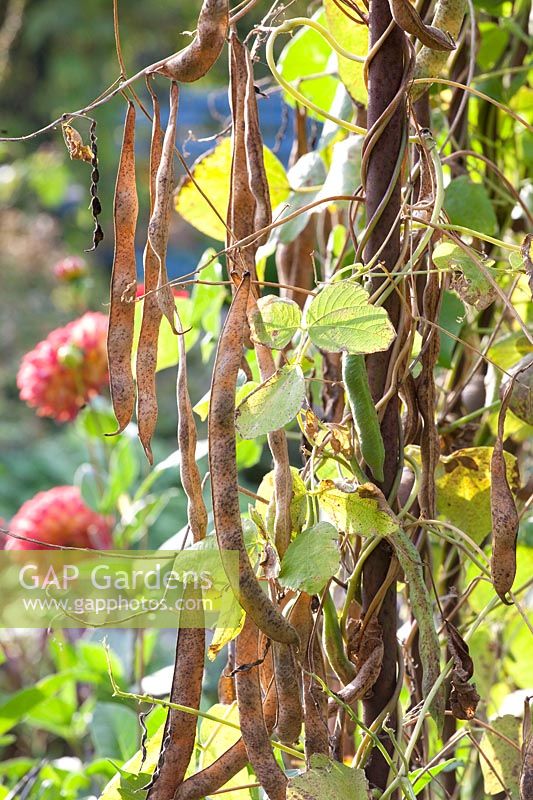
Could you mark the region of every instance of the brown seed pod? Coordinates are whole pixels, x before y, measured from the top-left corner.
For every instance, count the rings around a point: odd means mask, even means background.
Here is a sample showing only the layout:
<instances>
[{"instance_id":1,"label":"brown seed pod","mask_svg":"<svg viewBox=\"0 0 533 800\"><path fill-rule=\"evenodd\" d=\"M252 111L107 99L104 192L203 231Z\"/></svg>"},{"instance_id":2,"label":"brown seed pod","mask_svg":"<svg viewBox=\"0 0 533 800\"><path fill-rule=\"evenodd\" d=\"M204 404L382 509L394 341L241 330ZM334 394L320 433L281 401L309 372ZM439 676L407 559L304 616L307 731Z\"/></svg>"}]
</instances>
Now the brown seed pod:
<instances>
[{"instance_id":1,"label":"brown seed pod","mask_svg":"<svg viewBox=\"0 0 533 800\"><path fill-rule=\"evenodd\" d=\"M202 482L196 460L197 433L188 389L186 349L182 326L177 313L179 332L179 360L177 382L178 421L178 445L180 453L180 476L182 485L188 500L187 512L190 529L192 533L194 542L204 539L207 531L208 516L202 493Z\"/></svg>"},{"instance_id":2,"label":"brown seed pod","mask_svg":"<svg viewBox=\"0 0 533 800\"><path fill-rule=\"evenodd\" d=\"M248 755L243 741L241 737L236 743L211 764L185 781L178 789L173 800L201 800L219 790L248 763ZM263 711L266 728L270 736L275 722L277 707L276 696L270 659L270 677L266 682L264 689ZM268 669L270 650L259 668L261 674ZM264 652L264 641L259 644L259 653ZM235 667L232 661L231 670Z\"/></svg>"},{"instance_id":3,"label":"brown seed pod","mask_svg":"<svg viewBox=\"0 0 533 800\"><path fill-rule=\"evenodd\" d=\"M249 180L246 142L247 136L245 112L248 73L247 50L233 31L230 37L230 83L229 96L232 115L232 159L227 224L228 229L227 242L229 248L233 243L254 233L254 222L256 210L256 202ZM228 254L228 264L230 271L234 271L239 275L248 270L255 279L255 251L252 246L241 250L231 250ZM255 285L252 290L257 295Z\"/></svg>"},{"instance_id":4,"label":"brown seed pod","mask_svg":"<svg viewBox=\"0 0 533 800\"><path fill-rule=\"evenodd\" d=\"M447 33L455 40L459 35L462 25L467 5L466 0L438 0L435 6L435 11L431 26ZM430 47L423 46L416 58L414 78L437 78L445 68L448 57L448 52L435 50ZM413 102L428 90L428 85L417 85L412 87L411 98Z\"/></svg>"},{"instance_id":5,"label":"brown seed pod","mask_svg":"<svg viewBox=\"0 0 533 800\"><path fill-rule=\"evenodd\" d=\"M179 82L193 82L204 76L212 67L220 55L225 41L229 23L229 17L228 0L204 0L198 19L196 35L192 42L184 49L171 57L160 67L156 71L160 74Z\"/></svg>"},{"instance_id":6,"label":"brown seed pod","mask_svg":"<svg viewBox=\"0 0 533 800\"><path fill-rule=\"evenodd\" d=\"M179 89L177 84L172 82L170 92L170 105L169 118L163 141L161 157L156 178L156 189L154 206L148 228L148 240L159 261L159 271L157 297L160 309L168 320L174 333L177 334L174 321L175 309L174 297L168 279L166 261L170 224L174 174L174 154L176 130L179 96Z\"/></svg>"},{"instance_id":7,"label":"brown seed pod","mask_svg":"<svg viewBox=\"0 0 533 800\"><path fill-rule=\"evenodd\" d=\"M182 782L193 752L197 723L197 716L174 709L169 709L165 726L161 751L158 764L145 800L171 800ZM178 634L174 671L170 701L190 708L199 709L204 668L205 628L180 628Z\"/></svg>"},{"instance_id":8,"label":"brown seed pod","mask_svg":"<svg viewBox=\"0 0 533 800\"><path fill-rule=\"evenodd\" d=\"M527 697L524 702L523 738L522 753L522 762L519 787L520 800L530 800L533 796L533 731L531 719L531 706L530 708L531 697Z\"/></svg>"},{"instance_id":9,"label":"brown seed pod","mask_svg":"<svg viewBox=\"0 0 533 800\"><path fill-rule=\"evenodd\" d=\"M159 278L159 260L148 240L143 255L145 296L143 304L143 310L136 362L137 400L137 413L138 435L150 464L153 464L151 441L157 422L158 410L155 379L157 360L158 336L162 315L157 298L156 290ZM157 96L151 90L153 103L153 118L150 157L150 214L152 214L155 202L156 178L162 150L163 134L160 121L160 108Z\"/></svg>"},{"instance_id":10,"label":"brown seed pod","mask_svg":"<svg viewBox=\"0 0 533 800\"><path fill-rule=\"evenodd\" d=\"M508 605L512 604L506 598L506 594L511 590L516 572L516 542L519 525L519 518L511 489L508 481L503 446L504 423L513 385L511 381L508 387L501 406L498 419L498 430L491 460L491 505L492 527L492 552L490 565L493 584L495 591L503 602Z\"/></svg>"},{"instance_id":11,"label":"brown seed pod","mask_svg":"<svg viewBox=\"0 0 533 800\"><path fill-rule=\"evenodd\" d=\"M313 754L318 753L329 755L329 739L327 697L311 673L315 674L327 683L325 664L319 636L316 630L313 634L314 621L311 609L312 603L312 597L302 591L291 611L289 618L299 634L304 655L302 676L305 744L305 752L307 764Z\"/></svg>"},{"instance_id":12,"label":"brown seed pod","mask_svg":"<svg viewBox=\"0 0 533 800\"><path fill-rule=\"evenodd\" d=\"M237 699L242 737L245 744L249 759L260 782L270 800L286 800L287 779L274 758L267 728L264 719L258 666L247 670L237 672L236 681ZM256 662L258 658L258 649L259 631L251 617L247 615L243 629L237 638L236 655L237 668L241 665Z\"/></svg>"},{"instance_id":13,"label":"brown seed pod","mask_svg":"<svg viewBox=\"0 0 533 800\"><path fill-rule=\"evenodd\" d=\"M232 587L245 611L269 638L289 644L298 644L298 637L295 631L262 590L250 563L244 544L239 504L234 417L236 384L242 353L245 322L250 290L250 275L245 273L236 292L219 340L213 371L208 424L209 461L215 530L222 558L227 551L236 551L239 555L239 584ZM229 569L228 577L235 578Z\"/></svg>"},{"instance_id":14,"label":"brown seed pod","mask_svg":"<svg viewBox=\"0 0 533 800\"><path fill-rule=\"evenodd\" d=\"M135 234L138 211L138 203L135 172L135 108L129 101L125 122L123 139L115 189L114 206L114 233L115 241L110 293L110 309L107 342L111 396L114 411L118 424L117 434L124 430L132 418L135 402L135 389L131 365L134 318L134 302L136 279Z\"/></svg>"},{"instance_id":15,"label":"brown seed pod","mask_svg":"<svg viewBox=\"0 0 533 800\"><path fill-rule=\"evenodd\" d=\"M91 176L90 192L91 198L90 208L94 223L92 247L86 251L86 253L96 249L97 245L104 239L104 234L100 224L98 218L102 210L101 203L98 196L99 168L98 170L98 152L96 130L97 122L93 119L90 126L89 133L89 139L90 143L89 148L92 154L91 163L92 167Z\"/></svg>"},{"instance_id":16,"label":"brown seed pod","mask_svg":"<svg viewBox=\"0 0 533 800\"><path fill-rule=\"evenodd\" d=\"M279 643L274 643L272 647L273 653L274 673L278 703L277 719L274 731L282 743L291 744L297 741L300 736L303 718L299 669L296 660L293 648Z\"/></svg>"},{"instance_id":17,"label":"brown seed pod","mask_svg":"<svg viewBox=\"0 0 533 800\"><path fill-rule=\"evenodd\" d=\"M389 0L389 4L392 16L397 25L404 31L413 35L424 45L435 51L450 51L456 48L454 39L451 35L436 27L425 24L414 6L407 0Z\"/></svg>"},{"instance_id":18,"label":"brown seed pod","mask_svg":"<svg viewBox=\"0 0 533 800\"><path fill-rule=\"evenodd\" d=\"M245 57L247 77L244 108L244 118L246 134L245 143L249 182L250 187L256 203L254 218L254 230L258 231L269 225L272 221L272 213L269 189L264 162L263 141L260 128L257 104L257 94L255 90L253 68L251 57L247 48L243 48ZM269 233L265 232L254 244L253 249L255 250L267 241Z\"/></svg>"}]
</instances>

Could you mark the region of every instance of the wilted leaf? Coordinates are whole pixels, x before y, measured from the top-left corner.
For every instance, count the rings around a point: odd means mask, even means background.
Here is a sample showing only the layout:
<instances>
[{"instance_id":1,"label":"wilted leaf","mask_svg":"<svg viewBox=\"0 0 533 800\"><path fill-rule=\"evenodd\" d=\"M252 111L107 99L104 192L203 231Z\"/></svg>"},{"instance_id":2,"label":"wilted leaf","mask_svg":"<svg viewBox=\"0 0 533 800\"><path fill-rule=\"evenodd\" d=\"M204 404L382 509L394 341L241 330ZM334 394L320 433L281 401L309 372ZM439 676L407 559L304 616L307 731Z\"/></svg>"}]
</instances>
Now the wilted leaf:
<instances>
[{"instance_id":1,"label":"wilted leaf","mask_svg":"<svg viewBox=\"0 0 533 800\"><path fill-rule=\"evenodd\" d=\"M361 354L387 350L395 337L396 333L385 309L368 304L368 294L362 287L350 280L344 280L325 286L313 300L307 309L305 317L305 324L312 342L318 347L330 352L347 352L353 354Z\"/></svg>"},{"instance_id":2,"label":"wilted leaf","mask_svg":"<svg viewBox=\"0 0 533 800\"><path fill-rule=\"evenodd\" d=\"M298 365L287 365L279 369L266 381L244 399L237 407L235 417L237 430L244 439L253 439L259 436L281 428L294 419L305 398L305 383L302 368Z\"/></svg>"},{"instance_id":3,"label":"wilted leaf","mask_svg":"<svg viewBox=\"0 0 533 800\"><path fill-rule=\"evenodd\" d=\"M299 533L290 544L282 560L281 569L278 580L281 585L294 590L303 591L309 594L316 594L322 590L327 582L338 569L340 561L340 552L338 544L338 533L335 527L327 522L320 522L310 528Z\"/></svg>"},{"instance_id":4,"label":"wilted leaf","mask_svg":"<svg viewBox=\"0 0 533 800\"><path fill-rule=\"evenodd\" d=\"M475 261L460 247L452 242L441 242L434 250L432 256L433 262L440 269L453 271L451 289L455 290L461 299L478 310L482 310L488 307L497 297L496 290ZM487 270L491 269L495 262L484 258L482 254L477 255Z\"/></svg>"},{"instance_id":5,"label":"wilted leaf","mask_svg":"<svg viewBox=\"0 0 533 800\"><path fill-rule=\"evenodd\" d=\"M192 165L191 172L197 182L218 212L222 220L226 219L227 210L229 199L232 151L230 138L224 138L214 149L203 155ZM188 222L207 236L223 242L226 237L226 229L222 221L214 212L187 175L178 186L174 198L176 211ZM265 170L269 187L272 207L276 207L286 199L289 193L289 186L285 170L282 164L268 148L264 147Z\"/></svg>"},{"instance_id":6,"label":"wilted leaf","mask_svg":"<svg viewBox=\"0 0 533 800\"><path fill-rule=\"evenodd\" d=\"M301 325L301 311L297 303L289 299L279 298L273 295L268 295L258 299L249 317L252 340L263 344L272 349L283 349L291 340Z\"/></svg>"},{"instance_id":7,"label":"wilted leaf","mask_svg":"<svg viewBox=\"0 0 533 800\"><path fill-rule=\"evenodd\" d=\"M347 19L341 7L332 0L324 0L328 28L337 42L348 51L355 54L365 56L368 50L368 27L363 23L359 25ZM340 77L352 98L365 106L369 100L364 78L363 64L338 55L339 73ZM366 8L359 2L360 9L366 13Z\"/></svg>"},{"instance_id":8,"label":"wilted leaf","mask_svg":"<svg viewBox=\"0 0 533 800\"><path fill-rule=\"evenodd\" d=\"M368 786L365 775L364 770L351 768L330 759L326 755L316 754L311 756L309 769L300 775L289 780L287 800L338 800L346 798L353 800L368 800Z\"/></svg>"},{"instance_id":9,"label":"wilted leaf","mask_svg":"<svg viewBox=\"0 0 533 800\"><path fill-rule=\"evenodd\" d=\"M337 529L348 534L364 536L371 536L375 535L388 536L398 530L398 523L385 511L380 508L380 498L377 488L372 484L367 483L356 487L346 481L341 485L330 480L323 480L319 485L319 492L318 496L319 504L326 517L330 519Z\"/></svg>"},{"instance_id":10,"label":"wilted leaf","mask_svg":"<svg viewBox=\"0 0 533 800\"><path fill-rule=\"evenodd\" d=\"M490 730L485 731L480 743L480 748L485 758L480 754L480 763L484 781L484 787L486 794L491 795L500 794L505 788L513 799L519 797L519 784L521 765L521 755L519 745L520 720L510 714L490 720L490 724L495 730L515 743L516 748L507 743L503 738Z\"/></svg>"},{"instance_id":11,"label":"wilted leaf","mask_svg":"<svg viewBox=\"0 0 533 800\"><path fill-rule=\"evenodd\" d=\"M472 678L474 671L474 665L466 643L452 623L445 621L446 630L448 635L448 647L454 662L451 679L451 690L449 700L451 709L455 718L469 720L474 717L480 697L476 690L475 685L467 682Z\"/></svg>"}]
</instances>

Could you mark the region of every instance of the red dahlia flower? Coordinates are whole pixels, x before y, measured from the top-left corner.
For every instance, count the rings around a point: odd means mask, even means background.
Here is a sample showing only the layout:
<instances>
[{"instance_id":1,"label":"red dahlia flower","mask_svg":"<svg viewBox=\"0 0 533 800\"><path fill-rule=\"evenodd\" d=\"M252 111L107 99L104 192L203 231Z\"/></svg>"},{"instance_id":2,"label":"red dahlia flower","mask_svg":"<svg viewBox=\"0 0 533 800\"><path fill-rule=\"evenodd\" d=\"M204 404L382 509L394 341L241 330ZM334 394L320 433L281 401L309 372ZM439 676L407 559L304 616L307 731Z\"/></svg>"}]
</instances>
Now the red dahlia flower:
<instances>
[{"instance_id":1,"label":"red dahlia flower","mask_svg":"<svg viewBox=\"0 0 533 800\"><path fill-rule=\"evenodd\" d=\"M38 415L51 417L60 422L73 420L89 399L97 394L108 384L108 372L106 350L106 341L108 320L104 314L97 312L88 312L80 318L53 331L30 352L23 357L17 377L20 396L29 406L37 408Z\"/></svg>"},{"instance_id":2,"label":"red dahlia flower","mask_svg":"<svg viewBox=\"0 0 533 800\"><path fill-rule=\"evenodd\" d=\"M89 508L83 500L79 488L72 486L60 486L47 491L41 492L23 504L8 526L8 530L12 533L42 542L42 544L6 536L5 550L23 550L48 549L47 544L97 549L109 549L112 545L111 533L113 525L112 518L103 516Z\"/></svg>"}]
</instances>

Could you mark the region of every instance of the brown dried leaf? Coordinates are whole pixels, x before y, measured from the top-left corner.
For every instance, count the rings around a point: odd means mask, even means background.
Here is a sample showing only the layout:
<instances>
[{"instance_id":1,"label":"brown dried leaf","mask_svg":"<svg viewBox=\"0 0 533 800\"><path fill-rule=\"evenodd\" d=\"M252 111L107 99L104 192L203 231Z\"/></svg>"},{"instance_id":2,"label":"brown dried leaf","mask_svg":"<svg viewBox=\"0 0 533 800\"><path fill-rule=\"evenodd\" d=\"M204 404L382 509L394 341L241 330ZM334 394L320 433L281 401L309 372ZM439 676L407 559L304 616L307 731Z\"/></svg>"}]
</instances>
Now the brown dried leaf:
<instances>
[{"instance_id":1,"label":"brown dried leaf","mask_svg":"<svg viewBox=\"0 0 533 800\"><path fill-rule=\"evenodd\" d=\"M469 720L474 717L480 697L476 690L475 685L467 683L473 677L474 667L473 661L469 654L468 646L452 623L445 621L445 625L448 636L448 647L454 661L454 665L451 678L450 707L455 718Z\"/></svg>"}]
</instances>

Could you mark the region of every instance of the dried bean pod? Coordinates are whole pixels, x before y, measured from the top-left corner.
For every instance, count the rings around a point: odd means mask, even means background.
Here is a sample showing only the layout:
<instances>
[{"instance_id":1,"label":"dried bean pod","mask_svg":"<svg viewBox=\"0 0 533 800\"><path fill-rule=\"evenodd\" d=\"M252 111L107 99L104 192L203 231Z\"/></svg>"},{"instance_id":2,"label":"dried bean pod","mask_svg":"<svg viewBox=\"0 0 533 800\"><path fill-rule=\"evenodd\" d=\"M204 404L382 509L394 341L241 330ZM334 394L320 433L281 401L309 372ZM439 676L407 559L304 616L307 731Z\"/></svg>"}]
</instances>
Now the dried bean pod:
<instances>
[{"instance_id":1,"label":"dried bean pod","mask_svg":"<svg viewBox=\"0 0 533 800\"><path fill-rule=\"evenodd\" d=\"M269 638L289 644L298 644L298 637L295 631L262 590L250 563L244 544L239 504L234 417L235 413L235 390L242 353L245 322L250 290L250 274L245 274L236 292L219 340L213 371L208 425L209 457L215 531L224 562L224 553L235 550L239 555L239 583L232 587L242 606L258 626ZM234 577L230 568L227 574L231 581Z\"/></svg>"},{"instance_id":2,"label":"dried bean pod","mask_svg":"<svg viewBox=\"0 0 533 800\"><path fill-rule=\"evenodd\" d=\"M204 76L212 67L220 55L225 41L229 23L229 17L228 0L204 0L198 19L196 36L186 48L169 58L162 66L157 69L158 73L179 82L193 82Z\"/></svg>"},{"instance_id":3,"label":"dried bean pod","mask_svg":"<svg viewBox=\"0 0 533 800\"><path fill-rule=\"evenodd\" d=\"M258 231L268 226L272 221L272 213L269 189L264 162L263 140L260 128L257 104L257 94L255 90L252 60L249 51L244 47L247 72L247 78L245 98L245 128L246 132L245 141L246 155L250 188L255 199L254 230ZM254 251L267 241L270 233L266 232L253 244Z\"/></svg>"},{"instance_id":4,"label":"dried bean pod","mask_svg":"<svg viewBox=\"0 0 533 800\"><path fill-rule=\"evenodd\" d=\"M157 296L160 309L168 320L174 333L178 334L174 323L175 307L174 296L168 282L166 259L170 224L174 174L174 154L176 130L179 96L179 89L177 84L172 82L170 92L170 105L169 118L163 141L162 152L156 178L156 189L154 206L148 228L148 240L159 261L159 271Z\"/></svg>"},{"instance_id":5,"label":"dried bean pod","mask_svg":"<svg viewBox=\"0 0 533 800\"><path fill-rule=\"evenodd\" d=\"M297 665L293 648L279 643L274 643L272 648L273 652L274 672L278 702L278 709L276 725L274 731L282 743L291 744L297 741L300 736L303 718L299 669Z\"/></svg>"},{"instance_id":6,"label":"dried bean pod","mask_svg":"<svg viewBox=\"0 0 533 800\"><path fill-rule=\"evenodd\" d=\"M177 313L179 332L179 360L177 382L178 419L178 445L180 453L180 476L182 485L188 499L187 512L189 526L195 543L206 537L208 517L202 491L202 480L197 466L196 457L197 431L188 389L186 348L182 325Z\"/></svg>"},{"instance_id":7,"label":"dried bean pod","mask_svg":"<svg viewBox=\"0 0 533 800\"><path fill-rule=\"evenodd\" d=\"M137 413L138 435L150 464L153 464L151 441L157 422L158 410L155 379L157 360L158 337L162 315L158 302L156 292L159 276L159 260L148 240L143 254L145 297L143 303L143 308L136 362L137 402ZM153 106L153 118L150 157L150 214L152 214L155 201L157 170L161 159L163 136L160 120L160 108L157 96L152 92Z\"/></svg>"},{"instance_id":8,"label":"dried bean pod","mask_svg":"<svg viewBox=\"0 0 533 800\"><path fill-rule=\"evenodd\" d=\"M519 525L519 518L513 496L508 481L503 446L504 425L506 412L511 395L512 387L512 381L508 387L501 406L498 421L498 430L491 460L491 505L492 527L492 552L490 565L493 584L495 590L504 604L511 605L505 596L511 590L516 573L516 543Z\"/></svg>"},{"instance_id":9,"label":"dried bean pod","mask_svg":"<svg viewBox=\"0 0 533 800\"><path fill-rule=\"evenodd\" d=\"M466 0L438 0L431 26L449 34L454 40L458 39L467 6ZM414 78L437 78L445 68L448 56L448 52L440 52L425 46L417 53ZM428 90L428 85L417 85L411 89L411 98L413 102Z\"/></svg>"},{"instance_id":10,"label":"dried bean pod","mask_svg":"<svg viewBox=\"0 0 533 800\"><path fill-rule=\"evenodd\" d=\"M389 4L392 16L397 25L404 31L413 35L423 44L434 51L452 51L456 46L453 37L448 33L438 28L425 24L414 6L407 0L389 0Z\"/></svg>"},{"instance_id":11,"label":"dried bean pod","mask_svg":"<svg viewBox=\"0 0 533 800\"><path fill-rule=\"evenodd\" d=\"M135 170L135 108L130 101L127 110L120 159L117 175L114 200L114 254L110 293L110 309L107 342L111 397L118 426L116 433L121 433L131 420L135 404L135 389L131 365L131 356L133 340L134 313L135 309L133 299L135 295L136 277L135 234L138 210Z\"/></svg>"},{"instance_id":12,"label":"dried bean pod","mask_svg":"<svg viewBox=\"0 0 533 800\"><path fill-rule=\"evenodd\" d=\"M198 718L192 714L169 708L163 738L163 742L158 764L145 800L172 800L178 788L182 783L193 752ZM205 628L180 628L178 632L174 670L170 701L190 708L199 709L204 668Z\"/></svg>"},{"instance_id":13,"label":"dried bean pod","mask_svg":"<svg viewBox=\"0 0 533 800\"><path fill-rule=\"evenodd\" d=\"M251 763L261 785L264 789L269 800L286 800L287 780L274 758L267 728L264 720L258 667L253 667L248 670L237 672L236 679L237 698L242 736ZM243 629L237 638L236 657L237 666L255 662L258 658L258 649L259 631L251 617L247 615Z\"/></svg>"}]
</instances>

